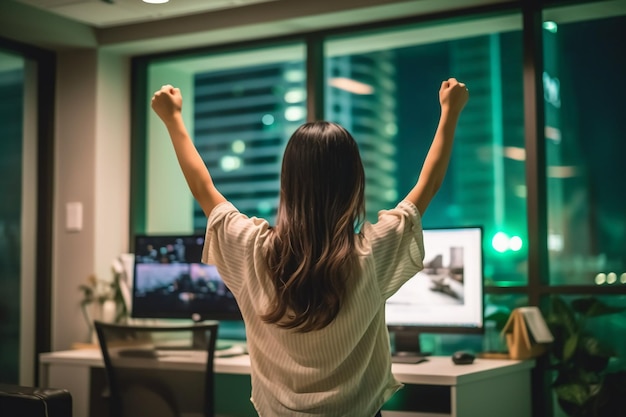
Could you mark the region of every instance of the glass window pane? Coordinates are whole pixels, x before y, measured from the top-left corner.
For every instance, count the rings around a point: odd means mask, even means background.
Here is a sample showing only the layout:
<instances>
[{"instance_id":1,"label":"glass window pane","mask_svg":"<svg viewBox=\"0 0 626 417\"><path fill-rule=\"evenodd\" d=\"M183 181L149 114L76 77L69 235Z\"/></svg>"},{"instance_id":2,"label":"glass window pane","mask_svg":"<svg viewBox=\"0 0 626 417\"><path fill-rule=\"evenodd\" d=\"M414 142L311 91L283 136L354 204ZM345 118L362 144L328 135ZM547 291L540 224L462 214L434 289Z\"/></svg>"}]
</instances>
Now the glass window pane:
<instances>
[{"instance_id":1,"label":"glass window pane","mask_svg":"<svg viewBox=\"0 0 626 417\"><path fill-rule=\"evenodd\" d=\"M0 338L0 372L3 382L18 384L20 375L20 324L22 292L21 269L22 195L23 127L25 60L21 57L0 50L0 139L0 193L3 197L0 206Z\"/></svg>"},{"instance_id":2,"label":"glass window pane","mask_svg":"<svg viewBox=\"0 0 626 417\"><path fill-rule=\"evenodd\" d=\"M626 38L626 16L620 16L581 21L567 19L574 15L579 19L590 14L571 14L559 9L547 12L543 31L545 59L544 74L547 168L550 281L551 285L626 285L626 196L622 182L626 175L626 165L623 161L626 149L623 99L626 95L626 83L622 82L626 69L626 61L623 54L622 40Z\"/></svg>"},{"instance_id":3,"label":"glass window pane","mask_svg":"<svg viewBox=\"0 0 626 417\"><path fill-rule=\"evenodd\" d=\"M450 24L405 27L330 38L326 45L326 119L340 123L353 133L361 148L367 177L366 200L368 219L373 221L378 210L394 206L413 187L436 128L439 115L438 91L442 81L452 76L467 83L471 97L459 123L453 155L445 182L423 218L425 228L482 225L485 233L484 252L485 275L488 282L498 285L524 285L527 281L526 254L526 202L523 112L521 19L517 14Z\"/></svg>"},{"instance_id":4,"label":"glass window pane","mask_svg":"<svg viewBox=\"0 0 626 417\"><path fill-rule=\"evenodd\" d=\"M184 98L184 115L187 126L197 147L221 192L245 214L265 218L273 223L278 199L280 171L284 147L292 132L306 120L306 100L305 49L303 44L297 44L182 58L174 58L150 64L148 71L149 95L164 84L170 84L180 87ZM206 218L189 192L174 155L167 133L155 114L149 120L146 171L147 177L146 231L152 233L202 231L206 225Z\"/></svg>"}]
</instances>

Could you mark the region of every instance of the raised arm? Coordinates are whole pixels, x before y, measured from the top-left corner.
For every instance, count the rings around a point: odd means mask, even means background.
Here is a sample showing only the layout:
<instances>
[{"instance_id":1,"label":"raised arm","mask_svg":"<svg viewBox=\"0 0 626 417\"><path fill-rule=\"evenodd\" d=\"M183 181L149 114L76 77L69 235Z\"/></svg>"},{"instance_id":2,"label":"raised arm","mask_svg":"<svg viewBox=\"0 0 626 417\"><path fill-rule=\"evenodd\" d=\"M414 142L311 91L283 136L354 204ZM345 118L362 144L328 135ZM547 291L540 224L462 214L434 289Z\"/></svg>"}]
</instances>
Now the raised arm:
<instances>
[{"instance_id":1,"label":"raised arm","mask_svg":"<svg viewBox=\"0 0 626 417\"><path fill-rule=\"evenodd\" d=\"M166 126L180 166L187 183L192 194L199 203L207 218L216 205L226 200L222 194L215 187L209 172L191 139L182 118L182 96L180 90L169 85L165 85L161 89L154 93L151 103L152 108Z\"/></svg>"},{"instance_id":2,"label":"raised arm","mask_svg":"<svg viewBox=\"0 0 626 417\"><path fill-rule=\"evenodd\" d=\"M439 123L433 140L416 184L405 198L410 201L418 208L419 212L423 215L431 201L439 189L444 179L450 159L456 126L461 112L468 100L469 94L464 83L460 83L453 77L442 83L439 93L439 99L441 107L441 113Z\"/></svg>"}]
</instances>

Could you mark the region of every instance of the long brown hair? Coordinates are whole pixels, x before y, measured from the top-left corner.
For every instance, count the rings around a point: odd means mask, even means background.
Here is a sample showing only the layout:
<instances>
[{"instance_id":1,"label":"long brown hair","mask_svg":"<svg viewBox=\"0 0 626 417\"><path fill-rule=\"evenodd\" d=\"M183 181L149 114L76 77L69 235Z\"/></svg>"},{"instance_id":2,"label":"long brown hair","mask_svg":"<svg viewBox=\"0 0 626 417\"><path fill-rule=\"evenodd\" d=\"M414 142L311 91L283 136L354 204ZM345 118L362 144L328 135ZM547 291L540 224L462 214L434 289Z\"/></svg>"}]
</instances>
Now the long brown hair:
<instances>
[{"instance_id":1,"label":"long brown hair","mask_svg":"<svg viewBox=\"0 0 626 417\"><path fill-rule=\"evenodd\" d=\"M300 126L292 135L286 147L282 162L280 198L276 223L267 246L267 256L269 271L275 291L274 298L266 313L261 316L264 321L286 328L307 332L324 328L335 319L346 296L349 280L359 272L356 246L359 236L355 231L364 218L365 207L364 198L365 176L357 144L348 131L339 125L331 122L311 122Z\"/></svg>"}]
</instances>

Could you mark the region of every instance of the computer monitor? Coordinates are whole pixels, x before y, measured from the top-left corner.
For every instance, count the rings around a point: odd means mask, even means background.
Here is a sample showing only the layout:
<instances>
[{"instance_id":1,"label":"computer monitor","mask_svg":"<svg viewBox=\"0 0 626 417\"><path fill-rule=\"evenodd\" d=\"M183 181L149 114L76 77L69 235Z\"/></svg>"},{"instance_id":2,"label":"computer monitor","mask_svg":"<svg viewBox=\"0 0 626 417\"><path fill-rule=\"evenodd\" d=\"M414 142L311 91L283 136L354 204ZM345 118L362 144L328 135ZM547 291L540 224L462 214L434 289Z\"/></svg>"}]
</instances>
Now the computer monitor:
<instances>
[{"instance_id":1,"label":"computer monitor","mask_svg":"<svg viewBox=\"0 0 626 417\"><path fill-rule=\"evenodd\" d=\"M396 355L422 355L419 343L419 333L482 333L484 320L483 261L482 243L483 235L481 227L459 227L455 228L426 229L423 233L425 253L424 268L401 287L386 303L386 322L393 337Z\"/></svg>"},{"instance_id":2,"label":"computer monitor","mask_svg":"<svg viewBox=\"0 0 626 417\"><path fill-rule=\"evenodd\" d=\"M171 319L191 319L195 321L210 320L241 320L241 314L233 295L222 280L215 266L201 263L201 257L204 240L204 235L137 235L135 239L135 248L131 317L136 318Z\"/></svg>"}]
</instances>

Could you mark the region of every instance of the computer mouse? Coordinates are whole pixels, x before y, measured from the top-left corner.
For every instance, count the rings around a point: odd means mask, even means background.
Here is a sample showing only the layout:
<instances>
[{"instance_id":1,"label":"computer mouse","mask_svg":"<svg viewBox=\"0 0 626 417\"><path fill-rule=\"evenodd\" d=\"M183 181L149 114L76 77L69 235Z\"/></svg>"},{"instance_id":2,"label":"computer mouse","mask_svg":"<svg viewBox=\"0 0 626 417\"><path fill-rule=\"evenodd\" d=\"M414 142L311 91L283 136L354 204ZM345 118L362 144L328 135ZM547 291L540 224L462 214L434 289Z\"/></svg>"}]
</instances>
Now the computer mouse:
<instances>
[{"instance_id":1,"label":"computer mouse","mask_svg":"<svg viewBox=\"0 0 626 417\"><path fill-rule=\"evenodd\" d=\"M475 359L475 355L471 352L462 350L463 351L459 351L455 352L452 356L452 362L458 365L464 365L471 364L473 363Z\"/></svg>"}]
</instances>

